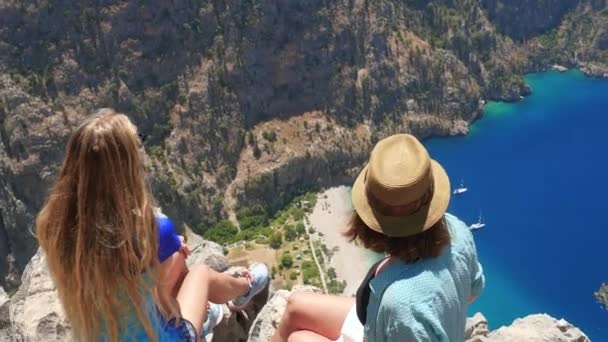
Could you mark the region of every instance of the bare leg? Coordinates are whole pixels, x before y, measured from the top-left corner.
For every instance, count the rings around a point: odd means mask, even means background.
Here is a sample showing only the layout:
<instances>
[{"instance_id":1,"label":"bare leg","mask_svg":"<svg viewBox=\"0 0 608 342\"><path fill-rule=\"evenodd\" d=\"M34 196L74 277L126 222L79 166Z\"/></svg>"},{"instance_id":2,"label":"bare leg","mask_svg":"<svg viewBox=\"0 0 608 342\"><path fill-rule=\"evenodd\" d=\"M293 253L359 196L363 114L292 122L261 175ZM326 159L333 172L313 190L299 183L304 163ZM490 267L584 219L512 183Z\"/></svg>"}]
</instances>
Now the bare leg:
<instances>
[{"instance_id":1,"label":"bare leg","mask_svg":"<svg viewBox=\"0 0 608 342\"><path fill-rule=\"evenodd\" d=\"M248 293L250 288L249 279L245 277L237 278L227 274L217 272L209 268L210 273L209 284L210 291L209 296L209 301L218 304L224 304L240 296L244 296Z\"/></svg>"},{"instance_id":2,"label":"bare leg","mask_svg":"<svg viewBox=\"0 0 608 342\"><path fill-rule=\"evenodd\" d=\"M199 336L202 334L202 327L207 315L207 305L208 301L219 304L225 303L232 299L246 294L249 290L249 281L245 278L235 278L229 275L219 273L206 266L201 265L190 270L184 279L177 295L177 300L180 306L182 317L190 322L194 325Z\"/></svg>"},{"instance_id":3,"label":"bare leg","mask_svg":"<svg viewBox=\"0 0 608 342\"><path fill-rule=\"evenodd\" d=\"M334 340L331 340L314 332L303 330L292 333L288 338L287 342L331 342Z\"/></svg>"},{"instance_id":4,"label":"bare leg","mask_svg":"<svg viewBox=\"0 0 608 342\"><path fill-rule=\"evenodd\" d=\"M354 304L354 299L350 298L317 294L301 292L292 294L289 298L287 307L277 330L271 341L274 342L283 342L290 341L291 335L302 330L311 332L330 340L337 340L340 336L341 329L350 309ZM301 333L303 337L314 336L306 333ZM313 340L310 341L327 341L321 339ZM296 335L292 338L298 338L301 336Z\"/></svg>"}]
</instances>

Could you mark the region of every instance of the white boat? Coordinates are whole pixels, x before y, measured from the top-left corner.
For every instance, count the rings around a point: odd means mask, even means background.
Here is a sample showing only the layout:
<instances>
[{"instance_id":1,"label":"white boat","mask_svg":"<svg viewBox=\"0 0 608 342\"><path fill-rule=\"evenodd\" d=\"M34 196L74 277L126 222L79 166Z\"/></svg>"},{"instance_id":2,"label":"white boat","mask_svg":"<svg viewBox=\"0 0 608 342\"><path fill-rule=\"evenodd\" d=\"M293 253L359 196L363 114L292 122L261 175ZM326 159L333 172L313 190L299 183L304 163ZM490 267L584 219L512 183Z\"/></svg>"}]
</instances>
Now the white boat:
<instances>
[{"instance_id":1,"label":"white boat","mask_svg":"<svg viewBox=\"0 0 608 342\"><path fill-rule=\"evenodd\" d=\"M470 225L469 228L471 231L480 229L485 227L486 225L487 224L483 223L482 217L481 212L478 220L479 221L475 223Z\"/></svg>"},{"instance_id":2,"label":"white boat","mask_svg":"<svg viewBox=\"0 0 608 342\"><path fill-rule=\"evenodd\" d=\"M460 186L453 191L453 194L456 195L461 194L469 190L464 186L464 182L465 181L461 180Z\"/></svg>"}]
</instances>

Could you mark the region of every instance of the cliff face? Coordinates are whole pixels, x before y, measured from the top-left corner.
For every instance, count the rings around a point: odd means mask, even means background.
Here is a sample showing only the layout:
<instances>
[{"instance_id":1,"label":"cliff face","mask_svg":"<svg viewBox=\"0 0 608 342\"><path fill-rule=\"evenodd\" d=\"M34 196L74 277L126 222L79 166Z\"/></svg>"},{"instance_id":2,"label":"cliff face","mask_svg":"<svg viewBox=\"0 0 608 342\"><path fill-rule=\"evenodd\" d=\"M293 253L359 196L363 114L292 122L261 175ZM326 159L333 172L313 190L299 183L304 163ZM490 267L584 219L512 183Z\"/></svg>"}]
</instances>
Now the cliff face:
<instances>
[{"instance_id":1,"label":"cliff face","mask_svg":"<svg viewBox=\"0 0 608 342\"><path fill-rule=\"evenodd\" d=\"M479 115L481 99L517 100L529 91L520 76L525 71L542 69L555 62L582 67L601 76L606 65L605 3L598 1L428 1L372 1L354 0L290 2L262 1L125 1L113 0L98 2L0 0L0 217L0 285L15 289L22 270L37 248L32 234L33 222L60 162L67 137L83 117L98 107L113 107L130 115L141 131L149 136L147 148L154 191L167 214L202 230L216 223L241 203L261 201L275 209L301 189L347 181L356 173L373 143L389 133L406 131L421 136L466 133L468 124ZM274 129L279 137L266 139Z\"/></svg>"},{"instance_id":2,"label":"cliff face","mask_svg":"<svg viewBox=\"0 0 608 342\"><path fill-rule=\"evenodd\" d=\"M580 0L543 0L539 1L519 0L482 0L483 5L487 12L489 17L496 25L500 31L516 40L521 40L533 37L546 32L559 25L564 15L578 4L584 2Z\"/></svg>"}]
</instances>

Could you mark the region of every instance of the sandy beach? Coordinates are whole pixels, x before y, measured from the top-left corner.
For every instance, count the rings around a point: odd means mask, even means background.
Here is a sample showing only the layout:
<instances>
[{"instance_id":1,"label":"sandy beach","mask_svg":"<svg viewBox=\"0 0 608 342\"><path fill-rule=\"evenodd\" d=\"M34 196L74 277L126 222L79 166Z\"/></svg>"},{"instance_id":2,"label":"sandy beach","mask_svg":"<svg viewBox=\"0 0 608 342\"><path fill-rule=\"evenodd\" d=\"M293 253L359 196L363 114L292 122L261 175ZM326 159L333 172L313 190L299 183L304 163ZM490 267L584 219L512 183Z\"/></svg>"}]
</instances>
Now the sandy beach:
<instances>
[{"instance_id":1,"label":"sandy beach","mask_svg":"<svg viewBox=\"0 0 608 342\"><path fill-rule=\"evenodd\" d=\"M361 247L349 242L342 234L346 227L351 217L352 211L349 188L345 186L332 188L320 194L313 212L309 215L310 225L324 236L319 238L325 243L330 250L334 249L335 251L328 267L334 267L338 278L347 282L347 286L344 291L344 294L349 295L354 294L373 262L370 252Z\"/></svg>"}]
</instances>

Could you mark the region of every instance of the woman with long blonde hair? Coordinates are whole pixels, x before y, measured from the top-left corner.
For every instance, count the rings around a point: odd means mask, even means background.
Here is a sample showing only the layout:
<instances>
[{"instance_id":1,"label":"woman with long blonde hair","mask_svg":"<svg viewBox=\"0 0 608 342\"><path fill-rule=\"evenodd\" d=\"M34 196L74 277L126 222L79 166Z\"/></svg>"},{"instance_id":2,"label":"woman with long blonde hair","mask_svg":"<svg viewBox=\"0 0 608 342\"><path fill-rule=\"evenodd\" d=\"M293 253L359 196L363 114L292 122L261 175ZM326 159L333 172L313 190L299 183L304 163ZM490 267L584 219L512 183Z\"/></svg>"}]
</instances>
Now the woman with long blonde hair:
<instances>
[{"instance_id":1,"label":"woman with long blonde hair","mask_svg":"<svg viewBox=\"0 0 608 342\"><path fill-rule=\"evenodd\" d=\"M71 323L76 340L88 341L109 340L198 341L203 334L203 325L208 316L207 303L226 303L231 300L235 309L242 309L268 283L268 271L264 265L253 265L243 277L237 278L216 272L202 265L187 271L184 260L188 255L183 246L170 247L169 254L164 241L174 241L176 237L171 229L159 229L154 200L146 180L142 143L136 128L126 116L109 109L102 109L81 125L72 135L67 145L65 158L55 183L37 219L37 235L66 314Z\"/></svg>"}]
</instances>

